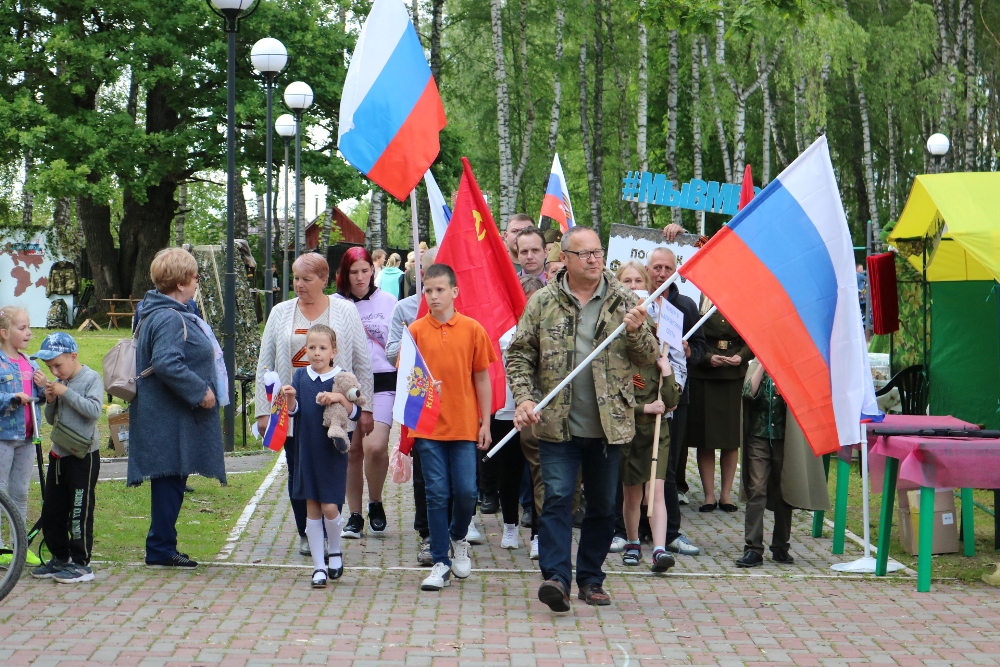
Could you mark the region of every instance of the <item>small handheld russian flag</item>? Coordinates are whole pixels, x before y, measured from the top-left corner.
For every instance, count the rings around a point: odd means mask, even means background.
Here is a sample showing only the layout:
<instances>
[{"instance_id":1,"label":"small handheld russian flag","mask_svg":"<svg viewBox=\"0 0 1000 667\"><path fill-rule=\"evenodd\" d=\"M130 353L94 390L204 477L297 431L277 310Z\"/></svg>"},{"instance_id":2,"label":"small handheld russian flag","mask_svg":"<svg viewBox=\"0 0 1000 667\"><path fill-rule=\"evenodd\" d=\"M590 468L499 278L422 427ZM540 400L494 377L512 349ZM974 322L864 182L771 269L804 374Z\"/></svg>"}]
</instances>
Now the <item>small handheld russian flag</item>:
<instances>
[{"instance_id":1,"label":"small handheld russian flag","mask_svg":"<svg viewBox=\"0 0 1000 667\"><path fill-rule=\"evenodd\" d=\"M434 381L408 329L405 327L399 351L396 393L393 408L393 419L414 432L421 434L432 434L441 412L440 396L433 386Z\"/></svg>"},{"instance_id":2,"label":"small handheld russian flag","mask_svg":"<svg viewBox=\"0 0 1000 667\"><path fill-rule=\"evenodd\" d=\"M569 228L575 226L574 216L570 201L568 189L559 158L557 153L554 158L540 214L540 218L550 218L557 223L561 231L565 233Z\"/></svg>"},{"instance_id":3,"label":"small handheld russian flag","mask_svg":"<svg viewBox=\"0 0 1000 667\"><path fill-rule=\"evenodd\" d=\"M274 451L281 451L287 438L289 422L288 405L284 394L281 390L280 378L275 371L267 371L263 377L263 381L267 398L271 404L269 421L263 439L264 446Z\"/></svg>"},{"instance_id":4,"label":"small handheld russian flag","mask_svg":"<svg viewBox=\"0 0 1000 667\"><path fill-rule=\"evenodd\" d=\"M444 108L418 36L402 0L375 0L360 33L345 79L340 106L338 148L344 159L396 198L404 200L425 174L439 153L439 132L446 124Z\"/></svg>"}]
</instances>

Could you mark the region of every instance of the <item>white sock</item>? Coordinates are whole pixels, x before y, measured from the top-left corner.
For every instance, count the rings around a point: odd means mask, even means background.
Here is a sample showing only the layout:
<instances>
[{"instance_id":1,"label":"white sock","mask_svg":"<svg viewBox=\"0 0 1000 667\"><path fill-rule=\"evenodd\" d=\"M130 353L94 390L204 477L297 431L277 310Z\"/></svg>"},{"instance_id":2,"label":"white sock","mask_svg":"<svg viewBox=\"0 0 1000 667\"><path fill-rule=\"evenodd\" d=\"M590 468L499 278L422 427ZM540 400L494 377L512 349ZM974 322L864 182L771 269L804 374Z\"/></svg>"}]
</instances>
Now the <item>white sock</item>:
<instances>
[{"instance_id":1,"label":"white sock","mask_svg":"<svg viewBox=\"0 0 1000 667\"><path fill-rule=\"evenodd\" d=\"M333 556L332 554L340 553L341 530L343 522L342 516L338 514L338 517L332 520L328 519L324 519L326 528L330 554L328 566L331 570L342 566L342 556Z\"/></svg>"},{"instance_id":2,"label":"white sock","mask_svg":"<svg viewBox=\"0 0 1000 667\"><path fill-rule=\"evenodd\" d=\"M307 517L305 530L314 564L314 570L326 570L326 565L324 555L324 544L323 523L323 519L308 519Z\"/></svg>"},{"instance_id":3,"label":"white sock","mask_svg":"<svg viewBox=\"0 0 1000 667\"><path fill-rule=\"evenodd\" d=\"M666 551L664 546L660 545L658 545L654 547L654 553L658 551Z\"/></svg>"}]
</instances>

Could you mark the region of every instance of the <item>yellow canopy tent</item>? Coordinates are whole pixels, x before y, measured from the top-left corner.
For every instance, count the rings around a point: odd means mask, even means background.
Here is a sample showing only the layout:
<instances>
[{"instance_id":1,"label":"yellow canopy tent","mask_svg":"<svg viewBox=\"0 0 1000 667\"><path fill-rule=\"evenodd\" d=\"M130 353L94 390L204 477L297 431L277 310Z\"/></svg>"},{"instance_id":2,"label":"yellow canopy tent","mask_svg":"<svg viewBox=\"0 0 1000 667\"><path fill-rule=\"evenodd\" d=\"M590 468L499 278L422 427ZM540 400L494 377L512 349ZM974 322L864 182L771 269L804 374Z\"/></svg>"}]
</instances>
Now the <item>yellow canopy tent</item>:
<instances>
[{"instance_id":1,"label":"yellow canopy tent","mask_svg":"<svg viewBox=\"0 0 1000 667\"><path fill-rule=\"evenodd\" d=\"M1000 426L1000 340L996 286L1000 279L1000 173L948 173L917 176L903 212L887 239L924 279L923 318L926 333L928 312L930 316L930 347L923 355L929 382L932 414L949 414L993 428Z\"/></svg>"},{"instance_id":2,"label":"yellow canopy tent","mask_svg":"<svg viewBox=\"0 0 1000 667\"><path fill-rule=\"evenodd\" d=\"M888 236L888 242L899 250L918 272L923 272L924 252L927 253L927 281L1000 280L1000 173L947 173L916 176L908 201L897 224Z\"/></svg>"}]
</instances>

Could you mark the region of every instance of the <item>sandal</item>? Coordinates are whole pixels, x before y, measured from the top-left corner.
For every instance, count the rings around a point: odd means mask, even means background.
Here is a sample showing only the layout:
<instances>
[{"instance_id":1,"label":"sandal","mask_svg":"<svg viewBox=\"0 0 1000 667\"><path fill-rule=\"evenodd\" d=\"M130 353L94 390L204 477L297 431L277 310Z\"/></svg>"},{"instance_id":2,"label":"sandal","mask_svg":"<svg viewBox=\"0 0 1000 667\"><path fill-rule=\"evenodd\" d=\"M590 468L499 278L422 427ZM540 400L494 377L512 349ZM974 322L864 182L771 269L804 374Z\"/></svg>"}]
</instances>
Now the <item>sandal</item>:
<instances>
[{"instance_id":1,"label":"sandal","mask_svg":"<svg viewBox=\"0 0 1000 667\"><path fill-rule=\"evenodd\" d=\"M327 584L327 572L323 569L317 569L313 572L311 584L312 588L325 588Z\"/></svg>"},{"instance_id":2,"label":"sandal","mask_svg":"<svg viewBox=\"0 0 1000 667\"><path fill-rule=\"evenodd\" d=\"M638 566L641 560L641 548L637 545L629 544L624 551L622 557L623 565L630 566Z\"/></svg>"},{"instance_id":3,"label":"sandal","mask_svg":"<svg viewBox=\"0 0 1000 667\"><path fill-rule=\"evenodd\" d=\"M698 511L702 513L707 513L714 512L718 505L717 501L716 503L704 504L700 507Z\"/></svg>"},{"instance_id":4,"label":"sandal","mask_svg":"<svg viewBox=\"0 0 1000 667\"><path fill-rule=\"evenodd\" d=\"M737 505L729 503L719 503L719 509L728 513L736 513L739 509Z\"/></svg>"}]
</instances>

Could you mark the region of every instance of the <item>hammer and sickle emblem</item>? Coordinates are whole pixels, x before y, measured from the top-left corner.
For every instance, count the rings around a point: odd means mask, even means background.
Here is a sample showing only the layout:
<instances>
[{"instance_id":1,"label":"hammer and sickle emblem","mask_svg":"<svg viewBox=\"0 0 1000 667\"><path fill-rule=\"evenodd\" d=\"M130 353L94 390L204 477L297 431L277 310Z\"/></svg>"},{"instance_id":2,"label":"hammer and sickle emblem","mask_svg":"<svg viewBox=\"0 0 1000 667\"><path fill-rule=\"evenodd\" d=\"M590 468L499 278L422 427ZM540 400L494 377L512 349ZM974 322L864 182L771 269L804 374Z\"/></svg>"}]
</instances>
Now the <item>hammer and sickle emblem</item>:
<instances>
[{"instance_id":1,"label":"hammer and sickle emblem","mask_svg":"<svg viewBox=\"0 0 1000 667\"><path fill-rule=\"evenodd\" d=\"M482 225L482 216L477 210L473 210L472 212L475 222L476 231L478 240L482 241L485 238L486 232Z\"/></svg>"}]
</instances>

